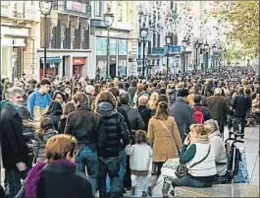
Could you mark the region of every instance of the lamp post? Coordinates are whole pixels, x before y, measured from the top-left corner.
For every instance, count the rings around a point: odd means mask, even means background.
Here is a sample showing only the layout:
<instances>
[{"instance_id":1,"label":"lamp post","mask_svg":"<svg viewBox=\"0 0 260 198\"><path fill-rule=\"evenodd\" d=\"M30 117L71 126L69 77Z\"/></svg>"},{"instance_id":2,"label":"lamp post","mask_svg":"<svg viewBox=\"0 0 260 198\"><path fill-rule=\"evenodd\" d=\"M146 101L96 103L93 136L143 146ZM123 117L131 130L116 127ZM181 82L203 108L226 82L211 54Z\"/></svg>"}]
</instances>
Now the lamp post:
<instances>
[{"instance_id":1,"label":"lamp post","mask_svg":"<svg viewBox=\"0 0 260 198\"><path fill-rule=\"evenodd\" d=\"M183 72L186 72L186 56L185 58L186 55L185 50L186 52L187 42L186 38L184 38L181 43L182 43L183 53Z\"/></svg>"},{"instance_id":2,"label":"lamp post","mask_svg":"<svg viewBox=\"0 0 260 198\"><path fill-rule=\"evenodd\" d=\"M194 47L195 47L195 63L194 68L195 72L197 69L197 65L198 59L197 54L198 56L198 50L200 46L200 44L197 38L197 42L196 40Z\"/></svg>"},{"instance_id":3,"label":"lamp post","mask_svg":"<svg viewBox=\"0 0 260 198\"><path fill-rule=\"evenodd\" d=\"M169 78L168 74L169 70L169 49L171 42L172 44L172 39L170 35L171 34L169 34L165 36L165 41L167 46L166 57L167 55L166 66L166 74L168 80Z\"/></svg>"},{"instance_id":4,"label":"lamp post","mask_svg":"<svg viewBox=\"0 0 260 198\"><path fill-rule=\"evenodd\" d=\"M222 48L221 45L218 49L219 53L219 62L218 60L219 67L219 71L221 68L221 63L220 65L221 61L221 56L222 52Z\"/></svg>"},{"instance_id":5,"label":"lamp post","mask_svg":"<svg viewBox=\"0 0 260 198\"><path fill-rule=\"evenodd\" d=\"M110 29L114 21L114 15L115 14L111 13L111 9L109 6L107 9L107 13L104 13L103 18L105 25L107 28L107 57L106 74L106 79L110 78L109 77L110 63Z\"/></svg>"},{"instance_id":6,"label":"lamp post","mask_svg":"<svg viewBox=\"0 0 260 198\"><path fill-rule=\"evenodd\" d=\"M207 68L208 70L208 58L207 60L209 46L207 42L207 40L205 44L204 43L205 57L205 61L204 61L205 63L204 68L205 73Z\"/></svg>"},{"instance_id":7,"label":"lamp post","mask_svg":"<svg viewBox=\"0 0 260 198\"><path fill-rule=\"evenodd\" d=\"M142 39L143 43L143 57L142 72L142 77L144 77L145 63L145 38L147 37L148 33L148 28L147 28L143 26L144 27L140 28L140 35Z\"/></svg>"},{"instance_id":8,"label":"lamp post","mask_svg":"<svg viewBox=\"0 0 260 198\"><path fill-rule=\"evenodd\" d=\"M214 53L216 52L216 46L215 43L212 47L213 55L213 72L215 69L215 57Z\"/></svg>"},{"instance_id":9,"label":"lamp post","mask_svg":"<svg viewBox=\"0 0 260 198\"><path fill-rule=\"evenodd\" d=\"M39 4L40 11L41 13L44 17L44 59L43 72L43 76L46 77L46 72L47 56L47 35L48 37L47 30L47 18L51 13L52 8L53 6L53 2L51 1L40 1Z\"/></svg>"}]
</instances>

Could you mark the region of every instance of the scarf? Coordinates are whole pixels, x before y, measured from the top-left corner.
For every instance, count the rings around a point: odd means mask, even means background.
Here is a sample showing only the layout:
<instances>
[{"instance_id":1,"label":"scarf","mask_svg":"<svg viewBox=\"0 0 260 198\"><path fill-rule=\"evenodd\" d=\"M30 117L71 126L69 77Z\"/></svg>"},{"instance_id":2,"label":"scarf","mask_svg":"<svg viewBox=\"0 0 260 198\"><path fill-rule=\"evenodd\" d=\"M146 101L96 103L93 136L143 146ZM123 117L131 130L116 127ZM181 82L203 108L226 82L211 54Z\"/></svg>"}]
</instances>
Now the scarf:
<instances>
[{"instance_id":1,"label":"scarf","mask_svg":"<svg viewBox=\"0 0 260 198\"><path fill-rule=\"evenodd\" d=\"M198 137L195 139L194 139L192 143L195 144L196 143L205 144L209 144L209 140L208 135L204 135L199 137Z\"/></svg>"},{"instance_id":2,"label":"scarf","mask_svg":"<svg viewBox=\"0 0 260 198\"><path fill-rule=\"evenodd\" d=\"M24 197L27 198L36 198L37 196L37 184L41 178L41 173L46 164L46 162L40 161L31 169L27 176L26 181L24 187ZM74 163L70 162L67 160L56 160L51 163L59 165L72 166L76 171L76 167Z\"/></svg>"}]
</instances>

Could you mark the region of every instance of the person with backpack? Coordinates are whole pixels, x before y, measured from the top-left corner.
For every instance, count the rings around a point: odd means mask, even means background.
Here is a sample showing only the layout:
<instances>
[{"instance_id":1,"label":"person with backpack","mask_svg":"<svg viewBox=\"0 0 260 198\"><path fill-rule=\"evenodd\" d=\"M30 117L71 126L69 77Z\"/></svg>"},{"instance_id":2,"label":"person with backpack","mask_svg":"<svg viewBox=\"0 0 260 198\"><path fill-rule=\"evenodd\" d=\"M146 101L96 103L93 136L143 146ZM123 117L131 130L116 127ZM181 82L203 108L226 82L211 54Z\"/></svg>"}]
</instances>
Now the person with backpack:
<instances>
[{"instance_id":1,"label":"person with backpack","mask_svg":"<svg viewBox=\"0 0 260 198\"><path fill-rule=\"evenodd\" d=\"M202 105L202 99L200 95L195 95L193 99L194 100L194 104L192 108L193 112L193 117L194 123L198 124L202 124L206 121L212 118L211 117L210 111L208 107Z\"/></svg>"}]
</instances>

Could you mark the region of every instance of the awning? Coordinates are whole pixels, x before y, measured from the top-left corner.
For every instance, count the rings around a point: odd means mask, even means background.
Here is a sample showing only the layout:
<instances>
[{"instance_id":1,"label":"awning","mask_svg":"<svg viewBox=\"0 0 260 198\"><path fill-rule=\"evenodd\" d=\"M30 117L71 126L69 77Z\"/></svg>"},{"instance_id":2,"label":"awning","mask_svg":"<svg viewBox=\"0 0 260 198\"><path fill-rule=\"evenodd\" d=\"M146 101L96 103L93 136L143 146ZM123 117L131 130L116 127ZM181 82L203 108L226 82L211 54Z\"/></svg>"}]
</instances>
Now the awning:
<instances>
[{"instance_id":1,"label":"awning","mask_svg":"<svg viewBox=\"0 0 260 198\"><path fill-rule=\"evenodd\" d=\"M46 57L46 62L47 64L51 64L54 63L52 64L59 63L61 62L61 58L59 57ZM44 63L44 59L45 58L41 57L41 62Z\"/></svg>"}]
</instances>

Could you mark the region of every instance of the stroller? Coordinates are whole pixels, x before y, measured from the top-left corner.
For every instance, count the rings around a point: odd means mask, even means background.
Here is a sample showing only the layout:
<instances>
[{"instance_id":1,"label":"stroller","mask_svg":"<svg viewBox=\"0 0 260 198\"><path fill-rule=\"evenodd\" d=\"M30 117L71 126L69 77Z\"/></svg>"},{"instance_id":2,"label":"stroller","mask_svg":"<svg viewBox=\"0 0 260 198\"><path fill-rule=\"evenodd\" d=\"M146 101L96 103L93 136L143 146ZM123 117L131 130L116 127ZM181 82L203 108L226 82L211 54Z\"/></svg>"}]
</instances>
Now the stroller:
<instances>
[{"instance_id":1,"label":"stroller","mask_svg":"<svg viewBox=\"0 0 260 198\"><path fill-rule=\"evenodd\" d=\"M229 136L226 140L225 142L225 146L227 154L228 161L227 168L227 173L225 176L219 177L218 177L216 182L214 183L217 184L223 184L234 183L234 179L237 174L238 174L239 170L239 163L241 160L241 153L240 149L235 145L238 143L244 143L243 139L242 141L237 138L241 135L235 132L229 131Z\"/></svg>"}]
</instances>

